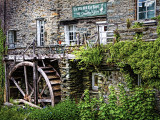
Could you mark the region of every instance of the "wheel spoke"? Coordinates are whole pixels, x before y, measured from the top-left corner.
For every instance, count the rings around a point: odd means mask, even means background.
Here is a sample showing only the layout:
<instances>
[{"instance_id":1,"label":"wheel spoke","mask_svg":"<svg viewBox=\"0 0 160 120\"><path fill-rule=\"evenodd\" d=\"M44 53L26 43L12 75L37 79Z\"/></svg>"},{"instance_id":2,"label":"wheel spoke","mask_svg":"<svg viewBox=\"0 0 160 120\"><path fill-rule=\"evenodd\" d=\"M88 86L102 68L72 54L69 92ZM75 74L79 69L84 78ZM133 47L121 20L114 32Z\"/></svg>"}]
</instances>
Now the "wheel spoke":
<instances>
[{"instance_id":1,"label":"wheel spoke","mask_svg":"<svg viewBox=\"0 0 160 120\"><path fill-rule=\"evenodd\" d=\"M43 93L48 86L46 84L45 87L44 87L39 95L42 96Z\"/></svg>"},{"instance_id":2,"label":"wheel spoke","mask_svg":"<svg viewBox=\"0 0 160 120\"><path fill-rule=\"evenodd\" d=\"M25 97L25 93L23 91L14 78L11 78L11 79L19 90L24 97Z\"/></svg>"},{"instance_id":3,"label":"wheel spoke","mask_svg":"<svg viewBox=\"0 0 160 120\"><path fill-rule=\"evenodd\" d=\"M34 91L35 90L31 87L30 83L29 85L30 89L32 90L29 96L30 97L33 95ZM40 75L37 82L39 82L41 79L42 75Z\"/></svg>"}]
</instances>

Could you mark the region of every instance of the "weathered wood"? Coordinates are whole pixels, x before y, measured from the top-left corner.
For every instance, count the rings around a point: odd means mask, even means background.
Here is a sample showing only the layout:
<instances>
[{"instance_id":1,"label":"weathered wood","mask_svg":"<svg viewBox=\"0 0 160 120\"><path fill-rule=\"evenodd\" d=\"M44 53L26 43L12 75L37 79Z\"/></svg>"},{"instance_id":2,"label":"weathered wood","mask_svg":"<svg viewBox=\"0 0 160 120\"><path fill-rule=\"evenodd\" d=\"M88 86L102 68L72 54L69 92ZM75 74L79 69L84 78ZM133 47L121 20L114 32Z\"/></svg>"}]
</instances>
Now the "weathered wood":
<instances>
[{"instance_id":1,"label":"weathered wood","mask_svg":"<svg viewBox=\"0 0 160 120\"><path fill-rule=\"evenodd\" d=\"M27 74L27 70L25 65L24 67L24 72L25 80L26 90L26 94L29 95L28 83Z\"/></svg>"},{"instance_id":2,"label":"weathered wood","mask_svg":"<svg viewBox=\"0 0 160 120\"><path fill-rule=\"evenodd\" d=\"M12 78L11 79L19 90L24 97L25 97L25 94L21 88L15 80L16 79Z\"/></svg>"},{"instance_id":3,"label":"weathered wood","mask_svg":"<svg viewBox=\"0 0 160 120\"><path fill-rule=\"evenodd\" d=\"M31 62L26 61L24 62L19 63L15 66L14 67L10 72L9 75L9 79L10 79L13 72L17 70L16 69L22 66L29 66L33 67L33 63Z\"/></svg>"},{"instance_id":4,"label":"weathered wood","mask_svg":"<svg viewBox=\"0 0 160 120\"><path fill-rule=\"evenodd\" d=\"M5 68L5 96L6 94L5 102L9 102L9 95L10 97L9 92L9 83L8 79L7 75L8 77L7 71L7 67L8 69L6 61L4 64Z\"/></svg>"},{"instance_id":5,"label":"weathered wood","mask_svg":"<svg viewBox=\"0 0 160 120\"><path fill-rule=\"evenodd\" d=\"M42 109L42 108L30 102L26 101L22 99L17 99L12 102L19 103L23 103L35 108Z\"/></svg>"},{"instance_id":6,"label":"weathered wood","mask_svg":"<svg viewBox=\"0 0 160 120\"><path fill-rule=\"evenodd\" d=\"M42 96L43 93L47 87L47 85L44 86L46 87L44 87L39 95Z\"/></svg>"},{"instance_id":7,"label":"weathered wood","mask_svg":"<svg viewBox=\"0 0 160 120\"><path fill-rule=\"evenodd\" d=\"M51 103L51 99L44 98L42 99L38 99L38 102L41 103L42 102L46 102ZM31 99L32 103L34 100L35 99Z\"/></svg>"},{"instance_id":8,"label":"weathered wood","mask_svg":"<svg viewBox=\"0 0 160 120\"><path fill-rule=\"evenodd\" d=\"M46 75L45 71L41 68L37 66L37 69L40 74L40 76L38 82L40 81L41 77L43 77L46 82L47 85L49 89L51 101L51 105L54 106L54 96L52 87L47 75ZM32 62L26 61L24 62L22 62L18 64L13 68L9 74L9 78L11 78L13 73L14 71L15 73L15 70L19 67L25 66L29 66L33 67L34 66ZM30 89L32 90L29 96L31 99L32 94L34 93L34 89ZM58 76L60 75L56 72ZM57 71L55 69L52 70Z\"/></svg>"},{"instance_id":9,"label":"weathered wood","mask_svg":"<svg viewBox=\"0 0 160 120\"><path fill-rule=\"evenodd\" d=\"M34 102L37 106L38 102L38 90L37 77L37 64L36 60L34 60L33 65L33 79L34 93Z\"/></svg>"},{"instance_id":10,"label":"weathered wood","mask_svg":"<svg viewBox=\"0 0 160 120\"><path fill-rule=\"evenodd\" d=\"M38 70L46 81L46 83L48 86L50 93L51 101L51 105L54 106L54 96L53 92L52 87L48 78L44 71L39 67Z\"/></svg>"}]
</instances>

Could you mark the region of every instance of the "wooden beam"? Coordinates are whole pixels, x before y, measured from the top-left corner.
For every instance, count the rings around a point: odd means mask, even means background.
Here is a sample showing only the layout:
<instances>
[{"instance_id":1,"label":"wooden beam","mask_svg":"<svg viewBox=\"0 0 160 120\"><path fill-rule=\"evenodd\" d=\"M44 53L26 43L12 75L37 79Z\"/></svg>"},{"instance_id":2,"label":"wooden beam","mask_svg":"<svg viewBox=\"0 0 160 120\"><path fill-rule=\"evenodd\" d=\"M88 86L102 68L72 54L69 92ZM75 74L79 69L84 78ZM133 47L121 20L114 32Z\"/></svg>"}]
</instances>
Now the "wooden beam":
<instances>
[{"instance_id":1,"label":"wooden beam","mask_svg":"<svg viewBox=\"0 0 160 120\"><path fill-rule=\"evenodd\" d=\"M24 97L25 97L25 93L23 91L14 78L11 78L11 79L19 90Z\"/></svg>"},{"instance_id":2,"label":"wooden beam","mask_svg":"<svg viewBox=\"0 0 160 120\"><path fill-rule=\"evenodd\" d=\"M16 103L21 103L21 102L30 106L33 107L40 109L42 109L42 108L30 102L26 101L22 99L18 99L13 101Z\"/></svg>"},{"instance_id":3,"label":"wooden beam","mask_svg":"<svg viewBox=\"0 0 160 120\"><path fill-rule=\"evenodd\" d=\"M10 97L9 92L9 83L7 75L8 76L7 68L7 64L8 63L4 62L5 70L5 102L9 102L9 95Z\"/></svg>"},{"instance_id":4,"label":"wooden beam","mask_svg":"<svg viewBox=\"0 0 160 120\"><path fill-rule=\"evenodd\" d=\"M27 96L29 93L28 85L27 72L26 66L24 66L24 73L25 79L26 91Z\"/></svg>"},{"instance_id":5,"label":"wooden beam","mask_svg":"<svg viewBox=\"0 0 160 120\"><path fill-rule=\"evenodd\" d=\"M33 65L33 79L34 93L34 102L37 106L38 102L38 90L37 77L37 64L36 60L34 60Z\"/></svg>"}]
</instances>

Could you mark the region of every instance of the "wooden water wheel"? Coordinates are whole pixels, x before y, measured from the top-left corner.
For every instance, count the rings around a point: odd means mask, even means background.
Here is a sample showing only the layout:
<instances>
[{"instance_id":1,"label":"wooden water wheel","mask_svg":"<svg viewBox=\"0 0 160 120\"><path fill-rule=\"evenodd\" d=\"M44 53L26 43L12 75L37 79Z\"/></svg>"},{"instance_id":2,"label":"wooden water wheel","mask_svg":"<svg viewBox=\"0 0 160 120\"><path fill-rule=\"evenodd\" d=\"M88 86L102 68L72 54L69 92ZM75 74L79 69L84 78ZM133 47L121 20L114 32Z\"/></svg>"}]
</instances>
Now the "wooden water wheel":
<instances>
[{"instance_id":1,"label":"wooden water wheel","mask_svg":"<svg viewBox=\"0 0 160 120\"><path fill-rule=\"evenodd\" d=\"M9 74L9 81L10 85L9 89L10 93L10 98L17 99L23 99L30 102L34 103L34 99L33 74L33 64L34 63L25 61L26 62L17 63L19 64L15 65ZM61 86L60 88L61 83L60 76L56 70L52 67L51 66L41 67L37 66L38 76L37 85L38 83L38 103L42 106L50 105L54 106L54 104L58 103L61 99Z\"/></svg>"}]
</instances>

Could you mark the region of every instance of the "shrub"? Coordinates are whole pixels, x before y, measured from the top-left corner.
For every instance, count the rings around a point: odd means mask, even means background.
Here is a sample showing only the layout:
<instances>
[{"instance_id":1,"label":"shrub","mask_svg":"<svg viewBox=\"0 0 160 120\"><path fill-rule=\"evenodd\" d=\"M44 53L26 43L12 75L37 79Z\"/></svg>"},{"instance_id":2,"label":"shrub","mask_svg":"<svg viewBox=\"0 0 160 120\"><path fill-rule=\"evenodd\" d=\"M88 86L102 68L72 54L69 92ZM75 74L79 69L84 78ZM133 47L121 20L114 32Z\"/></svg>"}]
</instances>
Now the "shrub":
<instances>
[{"instance_id":1,"label":"shrub","mask_svg":"<svg viewBox=\"0 0 160 120\"><path fill-rule=\"evenodd\" d=\"M55 106L52 110L51 109L53 115L52 118L54 120L78 120L79 118L79 112L76 104L72 100L68 99L66 100L65 101L60 103L56 105Z\"/></svg>"},{"instance_id":2,"label":"shrub","mask_svg":"<svg viewBox=\"0 0 160 120\"><path fill-rule=\"evenodd\" d=\"M14 107L16 106L12 107L1 107L0 112L0 119L3 120L23 120L27 117L27 113L28 113L25 109L18 107Z\"/></svg>"},{"instance_id":3,"label":"shrub","mask_svg":"<svg viewBox=\"0 0 160 120\"><path fill-rule=\"evenodd\" d=\"M36 109L30 112L30 113L27 119L30 120L51 120L53 115L52 114L51 109L53 108L49 107L47 107L43 109Z\"/></svg>"},{"instance_id":4,"label":"shrub","mask_svg":"<svg viewBox=\"0 0 160 120\"><path fill-rule=\"evenodd\" d=\"M97 111L98 106L97 108L98 100L95 98L94 98L91 100L89 96L89 90L85 90L84 94L85 98L84 96L84 101L81 101L78 106L80 114L79 112L79 115L81 119L82 120L96 120L97 114L98 114Z\"/></svg>"}]
</instances>

